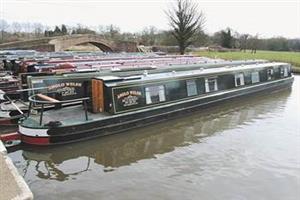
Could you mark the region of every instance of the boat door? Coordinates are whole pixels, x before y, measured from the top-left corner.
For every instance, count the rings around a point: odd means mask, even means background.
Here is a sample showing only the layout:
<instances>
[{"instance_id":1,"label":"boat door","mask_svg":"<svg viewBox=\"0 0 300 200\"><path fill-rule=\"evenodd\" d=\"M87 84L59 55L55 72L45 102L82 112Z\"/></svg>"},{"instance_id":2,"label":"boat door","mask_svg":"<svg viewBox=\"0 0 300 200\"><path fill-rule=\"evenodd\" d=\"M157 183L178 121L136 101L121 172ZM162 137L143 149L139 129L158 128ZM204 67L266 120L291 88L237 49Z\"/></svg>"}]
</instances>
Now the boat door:
<instances>
[{"instance_id":1,"label":"boat door","mask_svg":"<svg viewBox=\"0 0 300 200\"><path fill-rule=\"evenodd\" d=\"M103 86L104 88L103 80L99 79L92 79L92 99L93 111L94 113L103 112L104 110L104 93Z\"/></svg>"}]
</instances>

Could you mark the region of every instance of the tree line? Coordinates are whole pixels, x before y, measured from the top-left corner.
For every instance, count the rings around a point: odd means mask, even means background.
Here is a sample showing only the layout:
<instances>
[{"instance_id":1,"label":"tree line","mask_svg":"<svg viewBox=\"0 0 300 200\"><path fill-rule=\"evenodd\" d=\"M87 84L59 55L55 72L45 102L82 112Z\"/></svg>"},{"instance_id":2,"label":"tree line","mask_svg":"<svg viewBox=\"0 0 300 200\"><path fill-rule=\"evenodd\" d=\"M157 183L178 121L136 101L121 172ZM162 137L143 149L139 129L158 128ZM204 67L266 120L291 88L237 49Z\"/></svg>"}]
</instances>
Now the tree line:
<instances>
[{"instance_id":1,"label":"tree line","mask_svg":"<svg viewBox=\"0 0 300 200\"><path fill-rule=\"evenodd\" d=\"M218 31L211 35L208 34L203 31L206 21L203 13L199 12L198 5L188 0L177 0L174 6L165 12L166 16L169 20L170 30L159 30L153 26L145 27L142 31L134 33L126 32L121 32L119 27L112 25L105 26L101 25L90 27L79 24L75 26L71 26L63 24L53 27L45 26L39 23L19 23L17 22L9 23L4 20L0 20L0 43L47 37L59 36L77 34L98 34L112 40L133 41L141 45L150 46L177 46L182 55L187 47L213 47L244 51L250 49L253 54L258 50L287 51L300 51L300 38L296 39L289 39L282 37L264 38L260 38L259 35L253 35L245 33L240 33L230 28Z\"/></svg>"}]
</instances>

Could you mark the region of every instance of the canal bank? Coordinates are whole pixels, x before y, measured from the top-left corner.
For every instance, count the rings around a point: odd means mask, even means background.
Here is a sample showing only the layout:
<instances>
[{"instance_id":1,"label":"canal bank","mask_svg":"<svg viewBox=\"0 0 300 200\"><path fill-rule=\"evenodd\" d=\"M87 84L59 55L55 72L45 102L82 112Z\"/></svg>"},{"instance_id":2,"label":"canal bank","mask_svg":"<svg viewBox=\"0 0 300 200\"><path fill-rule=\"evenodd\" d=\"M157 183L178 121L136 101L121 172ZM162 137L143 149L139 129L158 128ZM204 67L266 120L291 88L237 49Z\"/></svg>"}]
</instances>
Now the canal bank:
<instances>
[{"instance_id":1,"label":"canal bank","mask_svg":"<svg viewBox=\"0 0 300 200\"><path fill-rule=\"evenodd\" d=\"M300 74L300 67L298 67L292 66L292 72L295 74Z\"/></svg>"},{"instance_id":2,"label":"canal bank","mask_svg":"<svg viewBox=\"0 0 300 200\"><path fill-rule=\"evenodd\" d=\"M24 180L22 176L20 176L12 161L7 155L7 151L3 144L1 140L0 141L0 200L10 200L14 199L21 200L29 200L33 199L33 195L31 191Z\"/></svg>"}]
</instances>

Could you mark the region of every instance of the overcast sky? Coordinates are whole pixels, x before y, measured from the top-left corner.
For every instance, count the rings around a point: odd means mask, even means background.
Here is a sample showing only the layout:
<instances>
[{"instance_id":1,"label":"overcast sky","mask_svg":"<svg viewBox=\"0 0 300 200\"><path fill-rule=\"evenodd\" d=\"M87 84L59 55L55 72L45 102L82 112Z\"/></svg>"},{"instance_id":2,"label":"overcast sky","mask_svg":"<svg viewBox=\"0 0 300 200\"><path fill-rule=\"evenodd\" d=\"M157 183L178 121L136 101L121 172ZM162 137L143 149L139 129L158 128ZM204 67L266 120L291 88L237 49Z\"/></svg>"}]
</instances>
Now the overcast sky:
<instances>
[{"instance_id":1,"label":"overcast sky","mask_svg":"<svg viewBox=\"0 0 300 200\"><path fill-rule=\"evenodd\" d=\"M0 18L10 22L16 21L19 22L38 22L46 25L53 26L59 24L75 25L79 23L89 26L106 25L113 24L120 27L122 32L134 32L139 31L148 26L154 26L160 29L168 29L168 22L164 11L169 7L172 2L171 0L76 0L0 0ZM199 9L205 13L206 19L205 29L208 34L229 27L241 33L259 34L260 37L265 37L282 36L290 38L300 38L300 0L194 0L199 4Z\"/></svg>"}]
</instances>

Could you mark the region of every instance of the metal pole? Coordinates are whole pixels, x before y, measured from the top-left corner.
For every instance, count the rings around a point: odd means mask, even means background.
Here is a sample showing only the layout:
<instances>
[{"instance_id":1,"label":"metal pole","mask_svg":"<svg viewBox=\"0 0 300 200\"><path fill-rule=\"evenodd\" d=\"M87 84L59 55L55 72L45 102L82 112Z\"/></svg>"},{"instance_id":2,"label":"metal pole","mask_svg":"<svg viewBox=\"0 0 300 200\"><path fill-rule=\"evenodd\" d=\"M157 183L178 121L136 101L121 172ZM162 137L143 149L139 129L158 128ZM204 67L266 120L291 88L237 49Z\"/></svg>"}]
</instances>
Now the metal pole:
<instances>
[{"instance_id":1,"label":"metal pole","mask_svg":"<svg viewBox=\"0 0 300 200\"><path fill-rule=\"evenodd\" d=\"M44 104L42 104L41 112L40 117L40 127L42 125L43 115L44 108Z\"/></svg>"},{"instance_id":2,"label":"metal pole","mask_svg":"<svg viewBox=\"0 0 300 200\"><path fill-rule=\"evenodd\" d=\"M21 92L30 91L39 90L48 89L48 87L40 87L36 88L30 88L24 89L14 90L17 92Z\"/></svg>"},{"instance_id":3,"label":"metal pole","mask_svg":"<svg viewBox=\"0 0 300 200\"><path fill-rule=\"evenodd\" d=\"M85 113L85 118L87 122L88 119L87 106L86 100L83 100Z\"/></svg>"},{"instance_id":4,"label":"metal pole","mask_svg":"<svg viewBox=\"0 0 300 200\"><path fill-rule=\"evenodd\" d=\"M9 101L17 110L20 114L24 115L24 114L18 106L6 95L5 97L9 100Z\"/></svg>"},{"instance_id":5,"label":"metal pole","mask_svg":"<svg viewBox=\"0 0 300 200\"><path fill-rule=\"evenodd\" d=\"M32 102L30 101L28 110L27 117L31 116L30 115L32 104Z\"/></svg>"}]
</instances>

